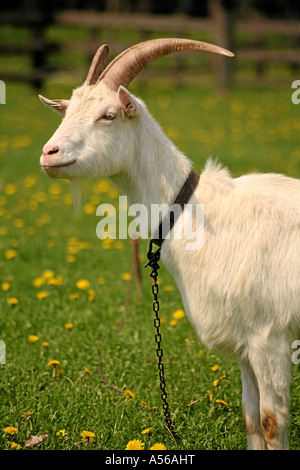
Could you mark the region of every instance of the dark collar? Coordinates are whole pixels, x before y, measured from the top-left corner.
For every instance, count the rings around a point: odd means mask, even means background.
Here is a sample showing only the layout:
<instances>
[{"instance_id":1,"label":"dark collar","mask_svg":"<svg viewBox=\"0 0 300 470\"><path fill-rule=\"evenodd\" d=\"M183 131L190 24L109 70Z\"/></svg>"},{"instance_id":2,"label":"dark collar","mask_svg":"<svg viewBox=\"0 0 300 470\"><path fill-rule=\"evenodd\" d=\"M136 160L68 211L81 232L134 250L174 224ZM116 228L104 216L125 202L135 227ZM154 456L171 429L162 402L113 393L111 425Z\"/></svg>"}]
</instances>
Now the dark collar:
<instances>
[{"instance_id":1,"label":"dark collar","mask_svg":"<svg viewBox=\"0 0 300 470\"><path fill-rule=\"evenodd\" d=\"M200 179L200 175L191 170L189 174L176 199L173 204L173 206L179 205L182 212L184 209L184 205L187 204L197 186ZM164 219L160 224L158 229L155 234L151 242L161 248L162 245L167 235L172 229L175 222L174 212L172 210L172 205ZM165 233L165 228L167 225L168 232L163 234L163 224Z\"/></svg>"}]
</instances>

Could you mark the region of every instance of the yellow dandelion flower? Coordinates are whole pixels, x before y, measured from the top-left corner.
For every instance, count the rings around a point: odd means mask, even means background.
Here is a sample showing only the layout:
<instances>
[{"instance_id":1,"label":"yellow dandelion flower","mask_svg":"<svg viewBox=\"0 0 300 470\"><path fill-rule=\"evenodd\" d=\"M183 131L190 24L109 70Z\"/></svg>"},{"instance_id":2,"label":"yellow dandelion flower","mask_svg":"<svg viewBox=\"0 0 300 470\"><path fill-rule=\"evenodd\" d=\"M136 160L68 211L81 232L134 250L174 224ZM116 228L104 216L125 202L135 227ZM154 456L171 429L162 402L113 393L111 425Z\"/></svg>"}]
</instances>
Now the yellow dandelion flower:
<instances>
[{"instance_id":1,"label":"yellow dandelion flower","mask_svg":"<svg viewBox=\"0 0 300 470\"><path fill-rule=\"evenodd\" d=\"M76 254L80 251L78 247L79 246L75 246L71 245L67 247L67 250L69 254L74 256Z\"/></svg>"},{"instance_id":2,"label":"yellow dandelion flower","mask_svg":"<svg viewBox=\"0 0 300 470\"><path fill-rule=\"evenodd\" d=\"M50 185L49 190L49 194L54 195L52 196L56 196L58 195L62 192L62 188L61 188L60 184L56 183L54 183Z\"/></svg>"},{"instance_id":3,"label":"yellow dandelion flower","mask_svg":"<svg viewBox=\"0 0 300 470\"><path fill-rule=\"evenodd\" d=\"M47 213L43 213L39 219L40 223L43 225L50 224L52 220L51 216Z\"/></svg>"},{"instance_id":4,"label":"yellow dandelion flower","mask_svg":"<svg viewBox=\"0 0 300 470\"><path fill-rule=\"evenodd\" d=\"M76 299L80 296L79 295L78 293L73 293L69 294L69 299L72 300Z\"/></svg>"},{"instance_id":5,"label":"yellow dandelion flower","mask_svg":"<svg viewBox=\"0 0 300 470\"><path fill-rule=\"evenodd\" d=\"M90 282L88 280L84 279L81 279L76 282L76 287L79 289L84 290L89 288L90 286Z\"/></svg>"},{"instance_id":6,"label":"yellow dandelion flower","mask_svg":"<svg viewBox=\"0 0 300 470\"><path fill-rule=\"evenodd\" d=\"M213 386L215 386L216 387L219 383L219 379L217 379L213 381Z\"/></svg>"},{"instance_id":7,"label":"yellow dandelion flower","mask_svg":"<svg viewBox=\"0 0 300 470\"><path fill-rule=\"evenodd\" d=\"M94 433L89 431L84 430L81 432L81 436L83 439L83 441L85 441L89 443L90 444L92 443L95 437L95 435Z\"/></svg>"},{"instance_id":8,"label":"yellow dandelion flower","mask_svg":"<svg viewBox=\"0 0 300 470\"><path fill-rule=\"evenodd\" d=\"M88 368L84 366L83 368L86 373L90 375L93 373L88 369Z\"/></svg>"},{"instance_id":9,"label":"yellow dandelion flower","mask_svg":"<svg viewBox=\"0 0 300 470\"><path fill-rule=\"evenodd\" d=\"M6 292L10 289L11 285L9 282L4 281L1 285L2 290L5 292Z\"/></svg>"},{"instance_id":10,"label":"yellow dandelion flower","mask_svg":"<svg viewBox=\"0 0 300 470\"><path fill-rule=\"evenodd\" d=\"M42 346L45 348L49 347L50 343L49 345L49 342L44 341L43 343L42 341Z\"/></svg>"},{"instance_id":11,"label":"yellow dandelion flower","mask_svg":"<svg viewBox=\"0 0 300 470\"><path fill-rule=\"evenodd\" d=\"M4 427L4 432L5 432L11 435L18 434L18 429L14 427L10 426L9 426L5 428Z\"/></svg>"},{"instance_id":12,"label":"yellow dandelion flower","mask_svg":"<svg viewBox=\"0 0 300 470\"><path fill-rule=\"evenodd\" d=\"M107 250L111 249L114 242L115 241L111 238L107 238L103 240L102 241L102 248L106 250Z\"/></svg>"},{"instance_id":13,"label":"yellow dandelion flower","mask_svg":"<svg viewBox=\"0 0 300 470\"><path fill-rule=\"evenodd\" d=\"M33 227L27 227L26 230L27 235L32 236L36 233L36 229Z\"/></svg>"},{"instance_id":14,"label":"yellow dandelion flower","mask_svg":"<svg viewBox=\"0 0 300 470\"><path fill-rule=\"evenodd\" d=\"M8 297L10 298L6 298L8 299L6 300L9 305L15 305L19 303L19 300L15 297Z\"/></svg>"},{"instance_id":15,"label":"yellow dandelion flower","mask_svg":"<svg viewBox=\"0 0 300 470\"><path fill-rule=\"evenodd\" d=\"M150 450L167 450L166 446L162 443L155 443L154 445L150 447Z\"/></svg>"},{"instance_id":16,"label":"yellow dandelion flower","mask_svg":"<svg viewBox=\"0 0 300 470\"><path fill-rule=\"evenodd\" d=\"M95 290L93 289L88 289L87 294L88 292L88 301L92 302L95 298Z\"/></svg>"},{"instance_id":17,"label":"yellow dandelion flower","mask_svg":"<svg viewBox=\"0 0 300 470\"><path fill-rule=\"evenodd\" d=\"M63 276L61 275L57 275L57 276L52 278L47 281L48 284L54 286L62 286L63 284Z\"/></svg>"},{"instance_id":18,"label":"yellow dandelion flower","mask_svg":"<svg viewBox=\"0 0 300 470\"><path fill-rule=\"evenodd\" d=\"M24 182L25 187L30 188L36 184L37 182L37 176L34 174L30 174L25 177Z\"/></svg>"},{"instance_id":19,"label":"yellow dandelion flower","mask_svg":"<svg viewBox=\"0 0 300 470\"><path fill-rule=\"evenodd\" d=\"M131 440L128 442L126 447L125 450L143 450L144 448L144 443L142 443L142 441L138 439L133 439L135 440Z\"/></svg>"},{"instance_id":20,"label":"yellow dandelion flower","mask_svg":"<svg viewBox=\"0 0 300 470\"><path fill-rule=\"evenodd\" d=\"M14 149L26 147L30 145L32 141L32 138L28 135L24 134L26 135L18 135L13 138L11 144ZM9 185L12 186L14 185Z\"/></svg>"},{"instance_id":21,"label":"yellow dandelion flower","mask_svg":"<svg viewBox=\"0 0 300 470\"><path fill-rule=\"evenodd\" d=\"M187 338L184 339L185 343L190 344L194 344L195 342L195 340Z\"/></svg>"},{"instance_id":22,"label":"yellow dandelion flower","mask_svg":"<svg viewBox=\"0 0 300 470\"><path fill-rule=\"evenodd\" d=\"M59 361L57 360L50 360L47 364L48 367L59 367L61 365Z\"/></svg>"},{"instance_id":23,"label":"yellow dandelion flower","mask_svg":"<svg viewBox=\"0 0 300 470\"><path fill-rule=\"evenodd\" d=\"M17 255L17 251L14 249L8 249L4 254L5 259L9 260L15 258Z\"/></svg>"},{"instance_id":24,"label":"yellow dandelion flower","mask_svg":"<svg viewBox=\"0 0 300 470\"><path fill-rule=\"evenodd\" d=\"M213 372L218 370L219 369L219 365L217 364L215 364L215 365L211 367L211 369Z\"/></svg>"},{"instance_id":25,"label":"yellow dandelion flower","mask_svg":"<svg viewBox=\"0 0 300 470\"><path fill-rule=\"evenodd\" d=\"M14 238L9 241L9 242L12 247L17 247L19 244L18 240Z\"/></svg>"},{"instance_id":26,"label":"yellow dandelion flower","mask_svg":"<svg viewBox=\"0 0 300 470\"><path fill-rule=\"evenodd\" d=\"M21 445L14 442L11 442L10 447L12 450L19 450L21 449Z\"/></svg>"},{"instance_id":27,"label":"yellow dandelion flower","mask_svg":"<svg viewBox=\"0 0 300 470\"><path fill-rule=\"evenodd\" d=\"M170 292L174 290L174 287L171 285L167 285L163 286L163 291L166 292Z\"/></svg>"},{"instance_id":28,"label":"yellow dandelion flower","mask_svg":"<svg viewBox=\"0 0 300 470\"><path fill-rule=\"evenodd\" d=\"M29 410L29 411L24 412L22 415L23 418L27 419L31 417L34 413L34 412L33 410Z\"/></svg>"},{"instance_id":29,"label":"yellow dandelion flower","mask_svg":"<svg viewBox=\"0 0 300 470\"><path fill-rule=\"evenodd\" d=\"M4 191L6 195L12 195L16 193L17 191L17 186L15 184L11 183L10 183L5 186Z\"/></svg>"},{"instance_id":30,"label":"yellow dandelion flower","mask_svg":"<svg viewBox=\"0 0 300 470\"><path fill-rule=\"evenodd\" d=\"M130 397L132 400L135 400L135 396L133 392L130 390L124 390L123 395L126 396Z\"/></svg>"},{"instance_id":31,"label":"yellow dandelion flower","mask_svg":"<svg viewBox=\"0 0 300 470\"><path fill-rule=\"evenodd\" d=\"M17 228L23 228L25 226L25 222L21 219L17 218L19 219L15 219L14 222L14 226Z\"/></svg>"},{"instance_id":32,"label":"yellow dandelion flower","mask_svg":"<svg viewBox=\"0 0 300 470\"><path fill-rule=\"evenodd\" d=\"M111 187L111 186L108 181L104 180L101 180L101 181L94 185L94 191L96 194L108 192Z\"/></svg>"},{"instance_id":33,"label":"yellow dandelion flower","mask_svg":"<svg viewBox=\"0 0 300 470\"><path fill-rule=\"evenodd\" d=\"M119 191L115 188L111 187L108 192L109 197L111 197L113 199L118 197L119 193Z\"/></svg>"},{"instance_id":34,"label":"yellow dandelion flower","mask_svg":"<svg viewBox=\"0 0 300 470\"><path fill-rule=\"evenodd\" d=\"M144 434L151 434L153 430L153 428L151 427L149 428L144 429L141 433Z\"/></svg>"},{"instance_id":35,"label":"yellow dandelion flower","mask_svg":"<svg viewBox=\"0 0 300 470\"><path fill-rule=\"evenodd\" d=\"M61 439L67 435L65 434L67 434L65 429L61 429L63 430L60 430L56 432L56 436Z\"/></svg>"},{"instance_id":36,"label":"yellow dandelion flower","mask_svg":"<svg viewBox=\"0 0 300 470\"><path fill-rule=\"evenodd\" d=\"M39 291L36 295L36 297L40 300L45 299L48 295L49 294L45 291Z\"/></svg>"},{"instance_id":37,"label":"yellow dandelion flower","mask_svg":"<svg viewBox=\"0 0 300 470\"><path fill-rule=\"evenodd\" d=\"M179 309L175 311L174 311L172 315L173 318L177 320L182 319L185 315L185 314L184 310L180 309Z\"/></svg>"},{"instance_id":38,"label":"yellow dandelion flower","mask_svg":"<svg viewBox=\"0 0 300 470\"><path fill-rule=\"evenodd\" d=\"M32 199L34 203L37 203L42 202L40 203L46 202L47 198L47 196L44 192L40 191L36 193Z\"/></svg>"},{"instance_id":39,"label":"yellow dandelion flower","mask_svg":"<svg viewBox=\"0 0 300 470\"><path fill-rule=\"evenodd\" d=\"M124 243L120 241L119 241L117 242L116 242L114 246L115 246L116 249L120 250L124 248Z\"/></svg>"},{"instance_id":40,"label":"yellow dandelion flower","mask_svg":"<svg viewBox=\"0 0 300 470\"><path fill-rule=\"evenodd\" d=\"M213 399L213 395L211 391L209 390L207 390L208 398L209 396L209 400L211 403Z\"/></svg>"},{"instance_id":41,"label":"yellow dandelion flower","mask_svg":"<svg viewBox=\"0 0 300 470\"><path fill-rule=\"evenodd\" d=\"M170 327L171 325L172 327L177 325L178 324L177 320L173 319L175 320L170 320L169 323Z\"/></svg>"},{"instance_id":42,"label":"yellow dandelion flower","mask_svg":"<svg viewBox=\"0 0 300 470\"><path fill-rule=\"evenodd\" d=\"M86 203L83 207L83 209L84 213L88 215L95 214L96 212L96 208L93 204L89 203Z\"/></svg>"},{"instance_id":43,"label":"yellow dandelion flower","mask_svg":"<svg viewBox=\"0 0 300 470\"><path fill-rule=\"evenodd\" d=\"M132 277L131 273L127 272L122 274L122 279L126 281L130 281L132 278Z\"/></svg>"},{"instance_id":44,"label":"yellow dandelion flower","mask_svg":"<svg viewBox=\"0 0 300 470\"><path fill-rule=\"evenodd\" d=\"M42 275L43 279L47 281L52 278L53 278L55 274L54 273L52 270L45 270Z\"/></svg>"},{"instance_id":45,"label":"yellow dandelion flower","mask_svg":"<svg viewBox=\"0 0 300 470\"><path fill-rule=\"evenodd\" d=\"M105 280L103 277L99 277L97 281L99 285L104 285L106 281Z\"/></svg>"},{"instance_id":46,"label":"yellow dandelion flower","mask_svg":"<svg viewBox=\"0 0 300 470\"><path fill-rule=\"evenodd\" d=\"M37 342L39 339L39 337L35 335L28 335L28 340L33 343Z\"/></svg>"},{"instance_id":47,"label":"yellow dandelion flower","mask_svg":"<svg viewBox=\"0 0 300 470\"><path fill-rule=\"evenodd\" d=\"M143 407L147 409L149 409L149 408L148 404L144 401L141 401L142 408Z\"/></svg>"},{"instance_id":48,"label":"yellow dandelion flower","mask_svg":"<svg viewBox=\"0 0 300 470\"><path fill-rule=\"evenodd\" d=\"M221 399L216 399L216 402L222 404L226 406L227 404L228 406L228 403Z\"/></svg>"},{"instance_id":49,"label":"yellow dandelion flower","mask_svg":"<svg viewBox=\"0 0 300 470\"><path fill-rule=\"evenodd\" d=\"M65 329L70 330L72 329L74 325L72 324L74 323L65 323L64 326Z\"/></svg>"},{"instance_id":50,"label":"yellow dandelion flower","mask_svg":"<svg viewBox=\"0 0 300 470\"><path fill-rule=\"evenodd\" d=\"M38 288L42 286L44 283L44 279L41 277L36 277L33 281L32 283L34 287Z\"/></svg>"},{"instance_id":51,"label":"yellow dandelion flower","mask_svg":"<svg viewBox=\"0 0 300 470\"><path fill-rule=\"evenodd\" d=\"M66 194L64 197L64 201L66 205L71 205L72 203L72 198L70 194Z\"/></svg>"},{"instance_id":52,"label":"yellow dandelion flower","mask_svg":"<svg viewBox=\"0 0 300 470\"><path fill-rule=\"evenodd\" d=\"M68 244L71 245L76 245L79 241L77 237L69 237L68 240Z\"/></svg>"},{"instance_id":53,"label":"yellow dandelion flower","mask_svg":"<svg viewBox=\"0 0 300 470\"><path fill-rule=\"evenodd\" d=\"M76 257L74 255L70 254L66 256L66 261L70 263L75 263L76 261Z\"/></svg>"},{"instance_id":54,"label":"yellow dandelion flower","mask_svg":"<svg viewBox=\"0 0 300 470\"><path fill-rule=\"evenodd\" d=\"M94 248L94 244L92 242L84 241L79 241L79 250L93 250Z\"/></svg>"}]
</instances>

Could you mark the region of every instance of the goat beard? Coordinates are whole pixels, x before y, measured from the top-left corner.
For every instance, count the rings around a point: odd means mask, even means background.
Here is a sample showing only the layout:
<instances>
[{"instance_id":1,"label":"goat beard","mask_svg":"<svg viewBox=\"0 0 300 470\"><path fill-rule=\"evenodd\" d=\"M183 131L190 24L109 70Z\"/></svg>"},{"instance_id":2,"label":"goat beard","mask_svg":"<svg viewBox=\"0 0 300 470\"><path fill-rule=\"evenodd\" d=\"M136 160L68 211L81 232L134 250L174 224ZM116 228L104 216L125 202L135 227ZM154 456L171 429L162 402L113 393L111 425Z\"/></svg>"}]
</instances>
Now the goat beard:
<instances>
[{"instance_id":1,"label":"goat beard","mask_svg":"<svg viewBox=\"0 0 300 470\"><path fill-rule=\"evenodd\" d=\"M70 180L71 195L72 201L76 214L80 214L81 213L82 201L82 183L80 179L75 178Z\"/></svg>"}]
</instances>

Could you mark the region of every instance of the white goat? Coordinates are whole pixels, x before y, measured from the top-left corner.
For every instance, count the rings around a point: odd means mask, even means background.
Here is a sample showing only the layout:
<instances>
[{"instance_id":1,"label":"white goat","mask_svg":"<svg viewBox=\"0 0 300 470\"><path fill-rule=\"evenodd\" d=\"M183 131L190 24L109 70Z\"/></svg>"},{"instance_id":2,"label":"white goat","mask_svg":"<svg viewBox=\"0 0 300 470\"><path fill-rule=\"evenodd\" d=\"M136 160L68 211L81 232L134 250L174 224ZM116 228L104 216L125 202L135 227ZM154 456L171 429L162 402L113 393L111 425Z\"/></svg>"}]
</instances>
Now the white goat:
<instances>
[{"instance_id":1,"label":"white goat","mask_svg":"<svg viewBox=\"0 0 300 470\"><path fill-rule=\"evenodd\" d=\"M233 179L225 169L209 161L201 175L200 182L189 201L190 204L205 204L204 247L197 251L185 251L185 239L165 239L161 253L162 260L174 277L182 296L185 311L203 343L208 347L236 356L241 369L243 387L242 398L244 419L249 449L288 449L287 432L292 342L300 336L300 181L280 175L270 174L255 174ZM143 203L150 210L151 204L172 204L191 170L191 163L171 142L148 112L144 103L130 94L126 88L134 77L147 65L164 55L185 50L204 50L231 56L228 51L205 43L180 39L163 39L141 43L122 53L106 67L108 46L101 46L94 58L84 85L74 91L70 101L41 99L43 103L66 115L62 123L43 149L40 161L43 171L51 177L62 177L75 181L83 177L109 177L128 197L129 203Z\"/></svg>"}]
</instances>

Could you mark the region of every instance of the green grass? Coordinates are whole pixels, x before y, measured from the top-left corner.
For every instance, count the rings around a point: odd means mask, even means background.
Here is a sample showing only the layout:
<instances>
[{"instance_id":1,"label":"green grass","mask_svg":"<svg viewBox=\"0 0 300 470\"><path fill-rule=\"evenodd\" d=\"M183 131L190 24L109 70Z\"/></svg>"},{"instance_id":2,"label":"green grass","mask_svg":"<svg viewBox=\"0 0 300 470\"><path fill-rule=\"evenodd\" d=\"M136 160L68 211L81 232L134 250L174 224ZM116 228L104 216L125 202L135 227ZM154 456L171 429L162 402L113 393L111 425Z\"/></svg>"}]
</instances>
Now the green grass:
<instances>
[{"instance_id":1,"label":"green grass","mask_svg":"<svg viewBox=\"0 0 300 470\"><path fill-rule=\"evenodd\" d=\"M144 294L139 302L134 282L130 305L122 326L119 326L129 283L121 277L131 269L131 247L129 239L107 245L97 239L95 209L100 202L117 203L117 192L94 181L87 185L84 209L81 218L75 216L70 200L69 185L66 181L51 181L40 172L38 162L42 147L57 127L59 118L38 103L35 92L25 86L7 84L7 104L1 106L0 163L0 252L1 292L0 339L6 343L6 364L1 365L0 392L0 449L8 449L12 440L23 447L30 435L49 434L37 449L124 449L129 440L141 439L147 449L156 442L163 442L168 449L244 449L246 444L242 421L240 372L235 362L206 350L199 342L185 316L172 326L172 312L182 308L180 296L173 280L162 265L160 272L160 298L165 369L168 397L171 413L181 440L175 441L164 425L158 379L154 335L150 272L142 267ZM195 163L196 170L201 171L207 157L212 155L229 167L235 176L251 171L270 171L283 172L295 177L300 177L300 108L292 104L290 84L284 89L250 90L235 89L222 99L211 89L205 90L194 87L173 88L164 83L157 85L141 84L137 83L130 88L145 100L149 108L171 138ZM300 383L299 367L293 366L294 381L292 385L290 443L293 449L300 449L299 427ZM42 92L52 98L68 97L72 87L53 85ZM101 356L101 371L109 383L119 391L130 390L136 396L134 400L118 393L102 382L98 372L98 363ZM96 434L92 444L86 444L81 436L83 429ZM91 291L77 289L76 284L79 279L89 280ZM145 260L147 241L140 243L141 265ZM3 430L9 425L18 429L18 434L10 436ZM47 365L53 358L61 363L57 370ZM141 434L142 429L153 427L151 436ZM67 431L62 440L55 434L63 428ZM52 270L52 283L45 279L47 270ZM43 277L43 284L36 288L33 281ZM19 302L15 306L8 303L8 298L16 298ZM39 291L48 293L44 299L36 298ZM27 338L35 334L39 339L34 343ZM73 329L66 329L65 323L73 323Z\"/></svg>"}]
</instances>

